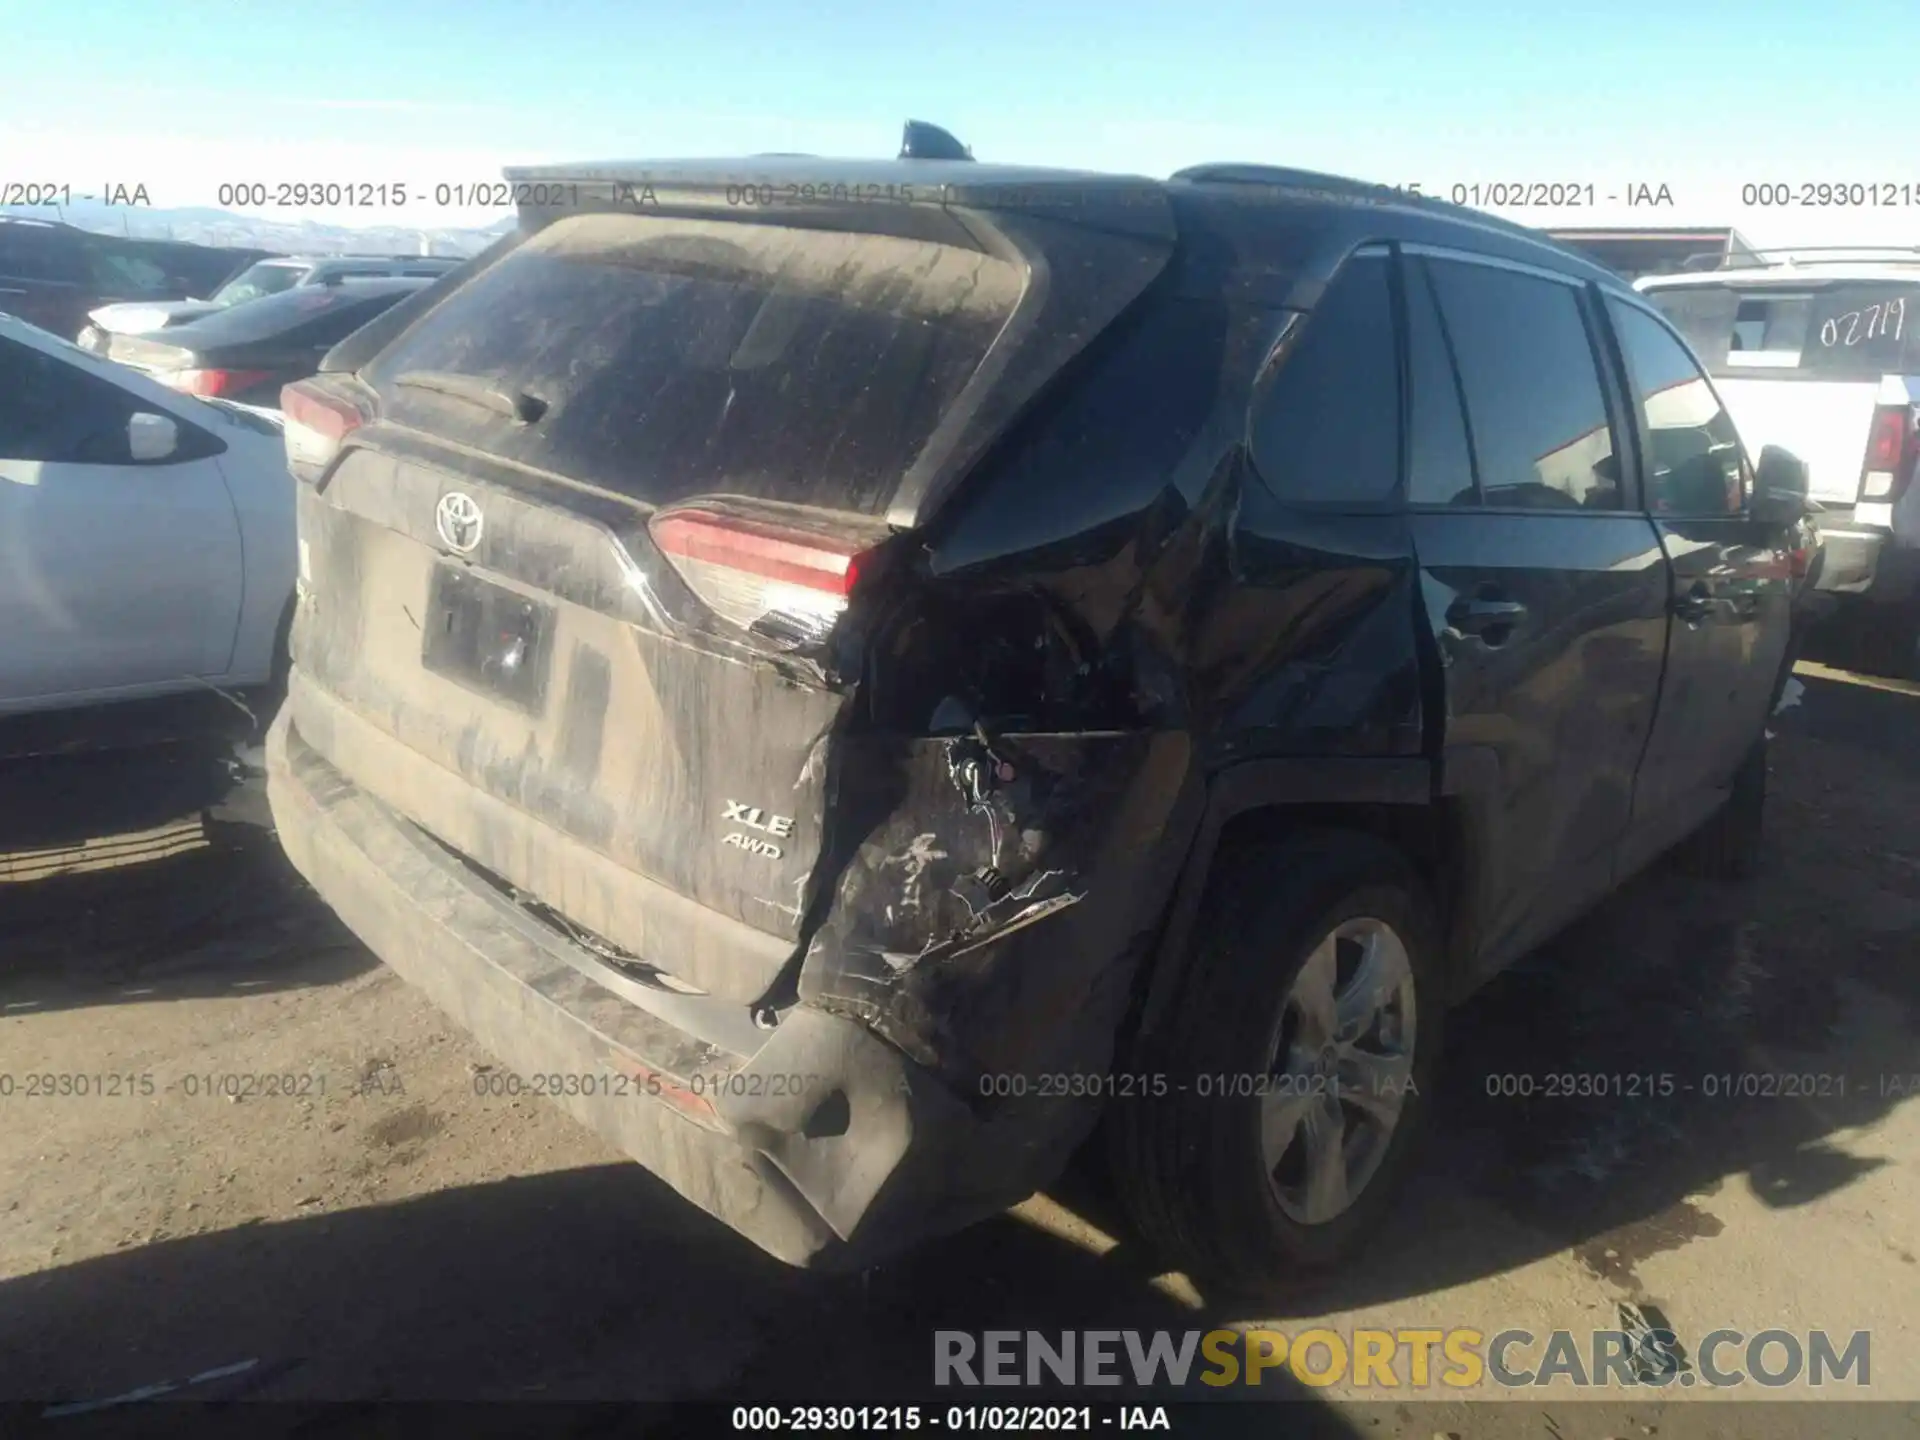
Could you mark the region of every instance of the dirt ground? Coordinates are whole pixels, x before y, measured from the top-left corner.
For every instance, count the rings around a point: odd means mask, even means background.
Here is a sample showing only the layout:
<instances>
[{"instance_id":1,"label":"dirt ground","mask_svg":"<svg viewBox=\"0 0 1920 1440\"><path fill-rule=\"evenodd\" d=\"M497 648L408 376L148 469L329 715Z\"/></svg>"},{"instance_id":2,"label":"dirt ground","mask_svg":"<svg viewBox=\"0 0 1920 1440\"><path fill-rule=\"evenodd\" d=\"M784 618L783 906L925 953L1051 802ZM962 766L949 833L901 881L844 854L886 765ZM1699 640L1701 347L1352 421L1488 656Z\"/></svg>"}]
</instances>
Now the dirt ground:
<instances>
[{"instance_id":1,"label":"dirt ground","mask_svg":"<svg viewBox=\"0 0 1920 1440\"><path fill-rule=\"evenodd\" d=\"M84 1401L254 1361L194 1392L291 1399L930 1400L934 1330L1206 1329L1224 1325L1609 1329L1623 1300L1664 1313L1682 1337L1718 1328L1872 1331L1872 1397L1904 1406L1808 1427L1786 1406L1741 1411L1741 1435L1920 1430L1920 1196L1920 1043L1920 689L1804 665L1797 700L1777 716L1766 864L1757 884L1724 887L1652 872L1453 1016L1434 1124L1414 1180L1382 1240L1345 1273L1253 1303L1206 1296L1153 1270L1083 1167L1014 1213L861 1277L826 1279L790 1272L728 1234L541 1100L485 1094L495 1063L362 950L290 872L259 821L258 798L207 756L43 762L7 773L0 809L0 1087L0 1399ZM1442 1390L1394 1396L1266 1385L1344 1434L1597 1436L1707 1433L1729 1409L1702 1389L1634 1405L1559 1391L1469 1409ZM1673 1094L1632 1099L1501 1096L1500 1075L1672 1075ZM1825 1076L1815 1095L1728 1097L1741 1075ZM86 1093L28 1093L39 1075L90 1077ZM210 786L227 800L216 825L193 818ZM237 1099L233 1077L280 1077Z\"/></svg>"}]
</instances>

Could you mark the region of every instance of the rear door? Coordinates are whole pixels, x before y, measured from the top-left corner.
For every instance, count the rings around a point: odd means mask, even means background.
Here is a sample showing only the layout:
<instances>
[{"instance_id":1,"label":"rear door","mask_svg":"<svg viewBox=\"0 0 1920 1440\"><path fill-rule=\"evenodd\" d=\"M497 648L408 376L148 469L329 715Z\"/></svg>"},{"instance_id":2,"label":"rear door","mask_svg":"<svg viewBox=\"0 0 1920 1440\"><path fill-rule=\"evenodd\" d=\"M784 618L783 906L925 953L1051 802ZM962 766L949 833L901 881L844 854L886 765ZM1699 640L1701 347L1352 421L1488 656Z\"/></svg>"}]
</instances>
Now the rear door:
<instances>
[{"instance_id":1,"label":"rear door","mask_svg":"<svg viewBox=\"0 0 1920 1440\"><path fill-rule=\"evenodd\" d=\"M1831 508L1856 504L1872 418L1886 377L1912 376L1912 393L1920 397L1920 281L1822 280L1815 270L1791 278L1645 288L1646 298L1668 318L1702 361L1750 456L1770 444L1781 445L1808 463L1810 495Z\"/></svg>"},{"instance_id":2,"label":"rear door","mask_svg":"<svg viewBox=\"0 0 1920 1440\"><path fill-rule=\"evenodd\" d=\"M1782 528L1759 525L1747 515L1753 482L1736 427L1707 378L1669 327L1642 307L1609 298L1607 306L1632 391L1647 509L1659 531L1674 574L1673 616L1660 712L1642 766L1635 806L1636 837L1631 865L1685 834L1724 797L1735 770L1761 733L1787 652L1791 593L1789 540Z\"/></svg>"},{"instance_id":3,"label":"rear door","mask_svg":"<svg viewBox=\"0 0 1920 1440\"><path fill-rule=\"evenodd\" d=\"M1657 535L1633 495L1618 401L1598 357L1593 296L1584 286L1550 273L1437 252L1408 256L1405 267L1412 429L1409 497L1428 620L1439 652L1444 688L1443 782L1467 803L1487 863L1474 898L1482 957L1491 968L1548 934L1611 885L1614 853L1630 819L1635 771L1654 718L1667 625L1668 575Z\"/></svg>"},{"instance_id":4,"label":"rear door","mask_svg":"<svg viewBox=\"0 0 1920 1440\"><path fill-rule=\"evenodd\" d=\"M830 795L840 784L833 745L853 683L818 649L839 601L820 566L885 538L884 507L1007 321L1023 287L1023 269L972 250L883 236L616 215L562 217L446 297L359 374L381 411L300 510L315 607L296 632L296 661L313 697L294 719L306 741L327 754L322 705L337 705L518 814L514 829L482 834L450 806L427 816L420 795L387 797L521 889L623 945L641 918L543 863L540 834L557 831L682 896L780 942L797 938ZM354 778L380 794L384 777L372 766ZM354 775L342 740L329 758Z\"/></svg>"}]
</instances>

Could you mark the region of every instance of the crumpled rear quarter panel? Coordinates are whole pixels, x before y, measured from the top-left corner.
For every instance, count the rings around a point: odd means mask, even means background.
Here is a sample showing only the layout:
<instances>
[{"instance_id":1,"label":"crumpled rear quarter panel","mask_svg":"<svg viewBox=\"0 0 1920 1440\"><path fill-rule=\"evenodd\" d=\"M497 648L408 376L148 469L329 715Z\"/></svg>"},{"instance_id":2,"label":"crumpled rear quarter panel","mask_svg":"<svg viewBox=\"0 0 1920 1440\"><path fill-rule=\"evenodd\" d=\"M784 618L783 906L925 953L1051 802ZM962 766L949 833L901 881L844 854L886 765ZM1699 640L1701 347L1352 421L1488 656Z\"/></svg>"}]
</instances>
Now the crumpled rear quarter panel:
<instances>
[{"instance_id":1,"label":"crumpled rear quarter panel","mask_svg":"<svg viewBox=\"0 0 1920 1440\"><path fill-rule=\"evenodd\" d=\"M974 737L928 739L856 738L843 741L839 811L859 839L837 881L826 917L808 948L799 983L801 1001L857 1016L977 1099L1008 1088L994 1078L1018 1073L1035 1090L1041 1068L1104 1074L1138 954L1156 924L1187 836L1173 815L1191 775L1191 747L1185 733L1142 731L1122 734L998 736L990 747Z\"/></svg>"}]
</instances>

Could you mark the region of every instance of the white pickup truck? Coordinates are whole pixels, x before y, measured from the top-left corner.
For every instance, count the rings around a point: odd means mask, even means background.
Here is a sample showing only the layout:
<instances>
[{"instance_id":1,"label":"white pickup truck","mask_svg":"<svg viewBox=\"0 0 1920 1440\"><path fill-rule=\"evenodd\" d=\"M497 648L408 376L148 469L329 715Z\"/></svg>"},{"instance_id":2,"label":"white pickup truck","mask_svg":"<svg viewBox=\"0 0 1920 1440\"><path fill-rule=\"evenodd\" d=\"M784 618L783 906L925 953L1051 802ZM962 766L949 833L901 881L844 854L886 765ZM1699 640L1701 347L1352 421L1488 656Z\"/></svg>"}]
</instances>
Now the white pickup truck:
<instances>
[{"instance_id":1,"label":"white pickup truck","mask_svg":"<svg viewBox=\"0 0 1920 1440\"><path fill-rule=\"evenodd\" d=\"M1643 277L1635 286L1672 320L1704 363L1750 454L1773 443L1806 461L1824 555L1814 583L1817 601L1840 609L1866 664L1907 677L1920 677L1920 487L1913 484L1920 457L1920 250L1846 249L1768 253L1753 263L1703 272Z\"/></svg>"}]
</instances>

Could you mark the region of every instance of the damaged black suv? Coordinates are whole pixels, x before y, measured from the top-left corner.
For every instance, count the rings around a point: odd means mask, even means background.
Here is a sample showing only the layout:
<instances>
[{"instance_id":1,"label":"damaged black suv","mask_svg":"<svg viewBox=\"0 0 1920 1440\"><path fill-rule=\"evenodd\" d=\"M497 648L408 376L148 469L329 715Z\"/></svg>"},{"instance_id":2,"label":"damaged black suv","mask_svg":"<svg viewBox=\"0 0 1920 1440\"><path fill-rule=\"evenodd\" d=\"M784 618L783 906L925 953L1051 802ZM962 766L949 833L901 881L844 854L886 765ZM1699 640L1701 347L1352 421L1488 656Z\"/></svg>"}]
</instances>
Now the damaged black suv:
<instances>
[{"instance_id":1,"label":"damaged black suv","mask_svg":"<svg viewBox=\"0 0 1920 1440\"><path fill-rule=\"evenodd\" d=\"M300 570L289 697L270 741L271 805L292 860L374 950L525 1078L718 1218L790 1263L855 1265L990 1214L1047 1183L1098 1126L1136 1223L1182 1267L1247 1283L1334 1258L1382 1212L1428 1101L1448 1005L1674 845L1730 876L1753 864L1766 776L1765 723L1788 656L1789 532L1804 499L1804 468L1782 451L1751 467L1710 383L1670 326L1619 278L1517 226L1346 180L1256 167L1200 167L1163 181L946 163L766 158L513 172L526 201L517 231L350 339L283 401L299 496Z\"/></svg>"}]
</instances>

